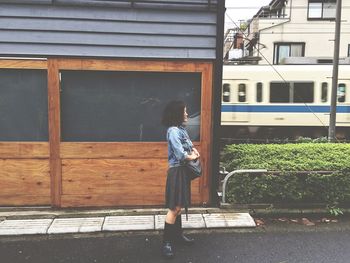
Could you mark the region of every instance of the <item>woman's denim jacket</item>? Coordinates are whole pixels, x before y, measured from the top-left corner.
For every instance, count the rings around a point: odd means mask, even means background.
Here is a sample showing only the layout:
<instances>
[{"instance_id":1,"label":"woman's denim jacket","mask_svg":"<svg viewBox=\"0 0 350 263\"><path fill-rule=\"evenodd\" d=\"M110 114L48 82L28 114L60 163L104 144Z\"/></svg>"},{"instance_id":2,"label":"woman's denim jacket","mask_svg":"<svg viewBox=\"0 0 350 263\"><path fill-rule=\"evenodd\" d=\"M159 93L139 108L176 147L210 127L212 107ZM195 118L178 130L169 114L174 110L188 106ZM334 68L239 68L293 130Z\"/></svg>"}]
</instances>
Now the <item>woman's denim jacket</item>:
<instances>
[{"instance_id":1,"label":"woman's denim jacket","mask_svg":"<svg viewBox=\"0 0 350 263\"><path fill-rule=\"evenodd\" d=\"M187 132L183 126L173 126L168 128L167 132L168 150L168 159L169 167L174 167L181 166L183 162L189 153L190 154L192 151L193 145L191 141Z\"/></svg>"}]
</instances>

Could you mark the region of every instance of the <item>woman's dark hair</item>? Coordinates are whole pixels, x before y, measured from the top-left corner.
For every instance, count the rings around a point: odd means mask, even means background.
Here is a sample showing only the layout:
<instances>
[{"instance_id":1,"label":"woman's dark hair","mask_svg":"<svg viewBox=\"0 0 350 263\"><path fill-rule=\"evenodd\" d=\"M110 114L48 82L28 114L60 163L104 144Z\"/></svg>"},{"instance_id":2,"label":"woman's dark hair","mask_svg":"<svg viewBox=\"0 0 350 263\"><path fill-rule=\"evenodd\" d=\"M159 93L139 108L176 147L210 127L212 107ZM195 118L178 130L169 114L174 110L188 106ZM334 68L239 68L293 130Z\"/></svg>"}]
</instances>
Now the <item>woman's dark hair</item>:
<instances>
[{"instance_id":1,"label":"woman's dark hair","mask_svg":"<svg viewBox=\"0 0 350 263\"><path fill-rule=\"evenodd\" d=\"M179 126L183 123L184 119L184 110L186 106L184 102L182 101L175 100L170 102L166 105L166 106L163 112L161 123L165 126L167 127L174 126Z\"/></svg>"}]
</instances>

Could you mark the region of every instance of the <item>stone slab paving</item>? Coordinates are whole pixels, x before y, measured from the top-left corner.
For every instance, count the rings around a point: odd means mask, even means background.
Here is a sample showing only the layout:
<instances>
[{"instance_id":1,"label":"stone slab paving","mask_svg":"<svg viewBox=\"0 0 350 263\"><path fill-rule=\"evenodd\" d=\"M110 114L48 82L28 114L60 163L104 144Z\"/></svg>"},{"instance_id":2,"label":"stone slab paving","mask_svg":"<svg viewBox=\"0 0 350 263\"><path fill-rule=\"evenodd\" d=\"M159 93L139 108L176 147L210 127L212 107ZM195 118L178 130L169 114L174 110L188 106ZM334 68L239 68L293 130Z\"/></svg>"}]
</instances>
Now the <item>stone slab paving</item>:
<instances>
[{"instance_id":1,"label":"stone slab paving","mask_svg":"<svg viewBox=\"0 0 350 263\"><path fill-rule=\"evenodd\" d=\"M0 235L16 235L37 234L46 234L48 229L51 224L53 220L54 219L27 219L25 220L7 220L0 222Z\"/></svg>"},{"instance_id":2,"label":"stone slab paving","mask_svg":"<svg viewBox=\"0 0 350 263\"><path fill-rule=\"evenodd\" d=\"M222 214L203 214L203 217L207 228L214 228L221 227L225 227L227 226L225 218L226 217Z\"/></svg>"},{"instance_id":3,"label":"stone slab paving","mask_svg":"<svg viewBox=\"0 0 350 263\"><path fill-rule=\"evenodd\" d=\"M250 215L249 213L226 213L228 214L224 214L227 224L227 227L256 227L255 221L254 220Z\"/></svg>"},{"instance_id":4,"label":"stone slab paving","mask_svg":"<svg viewBox=\"0 0 350 263\"><path fill-rule=\"evenodd\" d=\"M45 219L41 219L5 220L0 222L0 235L48 234L69 233L81 233L105 231L122 231L145 230L159 230L164 228L165 215L137 215L135 216L119 216L67 218ZM255 223L252 217L247 213L214 213L208 214L189 214L186 222L186 215L182 214L182 220L183 228L192 229L206 228L255 227Z\"/></svg>"},{"instance_id":5,"label":"stone slab paving","mask_svg":"<svg viewBox=\"0 0 350 263\"><path fill-rule=\"evenodd\" d=\"M97 232L102 230L102 226L104 221L104 217L94 217L88 218L90 217L86 218L63 218L55 219L48 230L48 234L67 233L74 233L93 232Z\"/></svg>"},{"instance_id":6,"label":"stone slab paving","mask_svg":"<svg viewBox=\"0 0 350 263\"><path fill-rule=\"evenodd\" d=\"M145 215L147 216L107 216L105 219L102 230L105 231L118 231L139 230L154 230L155 224L153 215L148 215L150 216Z\"/></svg>"},{"instance_id":7,"label":"stone slab paving","mask_svg":"<svg viewBox=\"0 0 350 263\"><path fill-rule=\"evenodd\" d=\"M256 225L252 217L247 213L224 213L220 214L203 214L204 220L207 228L219 228L238 227L255 227Z\"/></svg>"},{"instance_id":8,"label":"stone slab paving","mask_svg":"<svg viewBox=\"0 0 350 263\"><path fill-rule=\"evenodd\" d=\"M188 221L186 221L186 215L182 215L182 224L183 228L187 229L204 228L206 227L202 214L188 214ZM165 215L156 215L155 218L155 228L156 230L160 229L164 229Z\"/></svg>"}]
</instances>

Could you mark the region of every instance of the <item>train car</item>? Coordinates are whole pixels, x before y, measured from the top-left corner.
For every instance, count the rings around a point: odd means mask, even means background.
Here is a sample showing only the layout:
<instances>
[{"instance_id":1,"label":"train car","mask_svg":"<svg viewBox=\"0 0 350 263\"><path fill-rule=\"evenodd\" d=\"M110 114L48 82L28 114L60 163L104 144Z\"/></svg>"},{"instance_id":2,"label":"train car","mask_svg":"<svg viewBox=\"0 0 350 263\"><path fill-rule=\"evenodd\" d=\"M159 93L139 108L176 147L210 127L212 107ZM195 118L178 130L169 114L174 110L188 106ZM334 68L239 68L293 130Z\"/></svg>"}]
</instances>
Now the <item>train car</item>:
<instances>
[{"instance_id":1,"label":"train car","mask_svg":"<svg viewBox=\"0 0 350 263\"><path fill-rule=\"evenodd\" d=\"M315 137L327 136L330 116L330 106L332 83L332 65L276 65L272 66L268 65L224 65L223 72L222 102L221 115L222 132L221 137L226 138L244 139L251 138L263 139L270 138L297 138L298 136ZM336 135L338 139L349 139L350 123L350 65L339 65L337 98Z\"/></svg>"}]
</instances>

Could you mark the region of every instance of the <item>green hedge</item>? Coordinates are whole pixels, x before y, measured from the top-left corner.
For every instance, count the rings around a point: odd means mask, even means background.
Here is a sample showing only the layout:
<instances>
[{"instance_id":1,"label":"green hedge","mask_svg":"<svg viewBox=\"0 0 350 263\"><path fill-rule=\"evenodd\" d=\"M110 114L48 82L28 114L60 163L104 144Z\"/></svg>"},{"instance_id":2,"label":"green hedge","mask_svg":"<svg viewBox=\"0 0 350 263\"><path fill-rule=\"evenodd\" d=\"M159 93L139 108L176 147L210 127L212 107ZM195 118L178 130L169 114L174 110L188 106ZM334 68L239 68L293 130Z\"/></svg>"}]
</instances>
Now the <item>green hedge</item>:
<instances>
[{"instance_id":1,"label":"green hedge","mask_svg":"<svg viewBox=\"0 0 350 263\"><path fill-rule=\"evenodd\" d=\"M229 171L240 169L266 169L269 171L281 171L281 173L251 174L238 174L231 177L227 185L226 200L229 202L245 204L254 203L279 203L324 202L331 206L341 203L350 203L350 144L312 143L302 143L300 144L279 144L257 145L247 144L226 146L222 155L222 165ZM317 173L316 171L333 171L326 174L322 173ZM315 171L314 172L303 173L299 171Z\"/></svg>"},{"instance_id":2,"label":"green hedge","mask_svg":"<svg viewBox=\"0 0 350 263\"><path fill-rule=\"evenodd\" d=\"M229 145L225 147L222 156L222 162L224 167L229 171L240 169L262 169L282 171L337 171L350 170L350 144L316 143L301 143L299 144L269 144L257 145L251 144Z\"/></svg>"}]
</instances>

